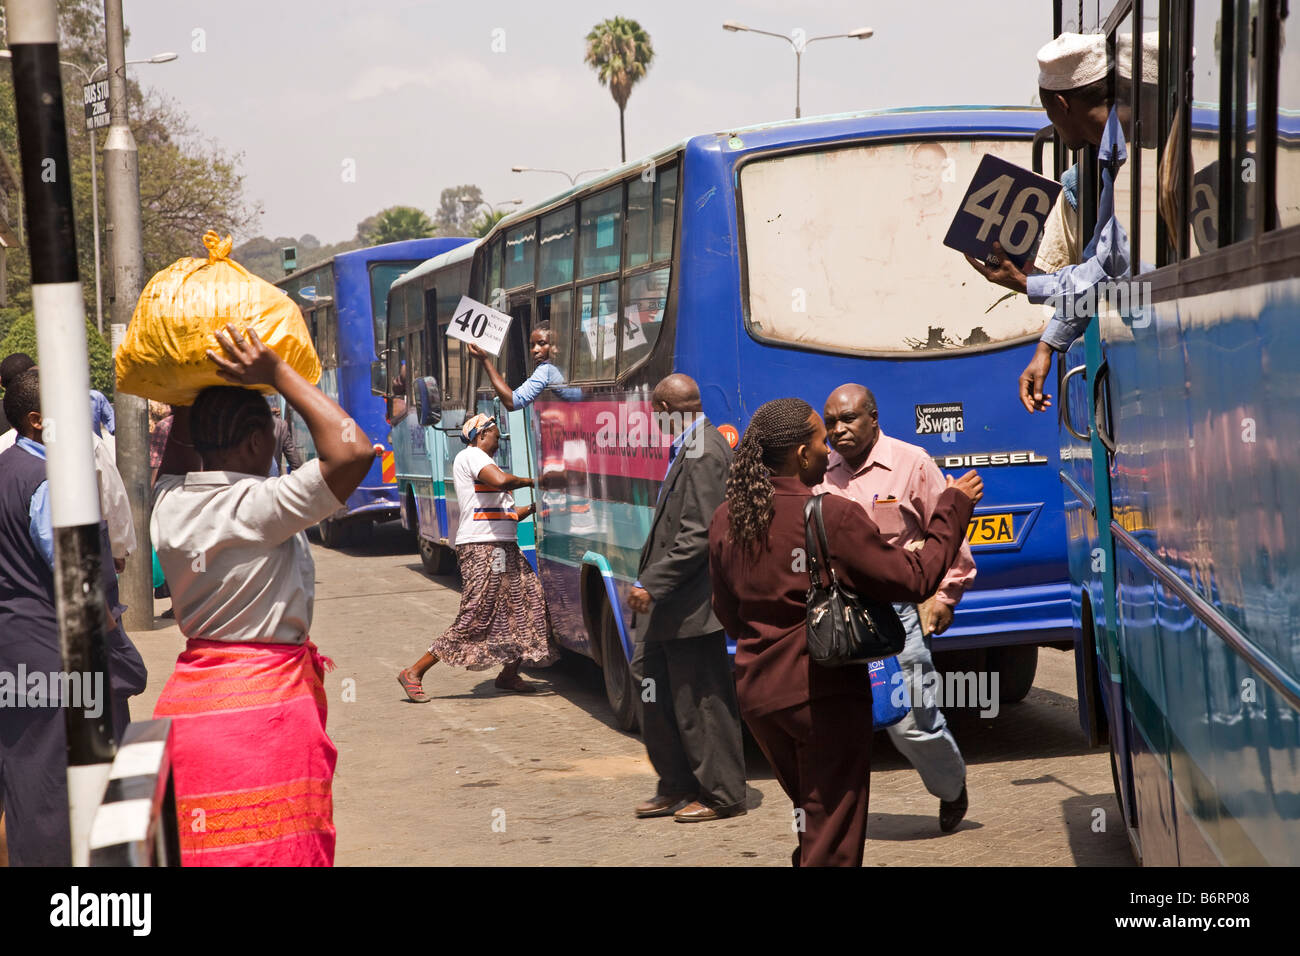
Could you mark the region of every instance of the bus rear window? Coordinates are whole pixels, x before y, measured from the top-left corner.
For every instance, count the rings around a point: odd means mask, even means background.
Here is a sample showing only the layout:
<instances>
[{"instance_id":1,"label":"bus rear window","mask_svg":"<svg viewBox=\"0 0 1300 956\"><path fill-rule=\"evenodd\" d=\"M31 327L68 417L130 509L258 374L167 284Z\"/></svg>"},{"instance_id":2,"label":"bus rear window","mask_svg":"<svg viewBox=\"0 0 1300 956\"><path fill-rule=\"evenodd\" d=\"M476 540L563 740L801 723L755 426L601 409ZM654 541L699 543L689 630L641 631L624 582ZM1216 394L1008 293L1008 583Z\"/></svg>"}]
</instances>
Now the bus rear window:
<instances>
[{"instance_id":1,"label":"bus rear window","mask_svg":"<svg viewBox=\"0 0 1300 956\"><path fill-rule=\"evenodd\" d=\"M985 152L1027 168L1031 165L1029 142L969 139L860 145L754 160L741 168L740 192L744 221L744 268L748 289L747 317L755 337L830 351L920 353L988 346L1040 333L1051 311L984 280L959 253L941 244L968 183Z\"/></svg>"}]
</instances>

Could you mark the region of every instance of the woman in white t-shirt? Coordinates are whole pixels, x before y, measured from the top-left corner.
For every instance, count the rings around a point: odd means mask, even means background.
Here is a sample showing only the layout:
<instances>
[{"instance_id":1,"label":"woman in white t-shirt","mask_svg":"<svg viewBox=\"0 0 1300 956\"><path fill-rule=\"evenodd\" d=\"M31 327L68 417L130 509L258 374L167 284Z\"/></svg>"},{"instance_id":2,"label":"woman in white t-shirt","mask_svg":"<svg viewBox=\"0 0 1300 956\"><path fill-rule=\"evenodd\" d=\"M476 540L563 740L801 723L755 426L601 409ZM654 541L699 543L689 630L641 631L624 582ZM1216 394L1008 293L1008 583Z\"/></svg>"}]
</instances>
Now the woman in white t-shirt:
<instances>
[{"instance_id":1,"label":"woman in white t-shirt","mask_svg":"<svg viewBox=\"0 0 1300 956\"><path fill-rule=\"evenodd\" d=\"M456 456L453 473L460 513L455 549L463 583L461 604L455 621L414 665L399 672L398 680L412 702L430 701L420 682L425 672L439 661L471 670L484 670L503 665L494 683L498 689L530 694L536 689L518 674L520 663L549 664L557 657L550 641L545 604L538 579L517 545L517 522L531 516L534 505L516 508L511 490L532 486L533 480L505 472L492 461L501 437L495 420L481 413L465 421L461 435L469 447Z\"/></svg>"}]
</instances>

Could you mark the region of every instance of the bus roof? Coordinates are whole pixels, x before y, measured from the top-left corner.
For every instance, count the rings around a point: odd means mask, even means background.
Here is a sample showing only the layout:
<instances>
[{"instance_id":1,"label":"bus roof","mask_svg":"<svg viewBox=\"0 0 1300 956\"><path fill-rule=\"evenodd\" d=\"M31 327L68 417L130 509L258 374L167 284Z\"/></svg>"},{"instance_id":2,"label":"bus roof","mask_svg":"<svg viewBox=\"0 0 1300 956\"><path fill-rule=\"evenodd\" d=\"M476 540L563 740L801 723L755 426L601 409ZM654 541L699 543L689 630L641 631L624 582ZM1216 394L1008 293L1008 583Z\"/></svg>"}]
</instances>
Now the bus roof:
<instances>
[{"instance_id":1,"label":"bus roof","mask_svg":"<svg viewBox=\"0 0 1300 956\"><path fill-rule=\"evenodd\" d=\"M427 257L427 246L431 243L445 245L451 237L425 237L427 238L405 240L373 246L369 246L337 253L333 256L320 260L273 281L275 285L290 281L329 265L337 260L361 259L365 261L378 260L422 259Z\"/></svg>"},{"instance_id":2,"label":"bus roof","mask_svg":"<svg viewBox=\"0 0 1300 956\"><path fill-rule=\"evenodd\" d=\"M837 138L861 131L864 120L877 119L882 132L911 130L922 132L980 131L1031 134L1046 124L1047 120L1040 107L1016 106L967 105L963 106L890 108L858 111L768 122L691 136L639 158L632 160L504 217L480 242L488 241L504 230L570 198L618 181L635 171L671 158L695 141L763 134L744 144L746 148L788 141L792 130L799 129L805 133L798 138L813 142Z\"/></svg>"},{"instance_id":3,"label":"bus roof","mask_svg":"<svg viewBox=\"0 0 1300 956\"><path fill-rule=\"evenodd\" d=\"M393 284L394 289L400 285L404 285L443 268L472 258L475 250L482 241L476 239L467 242L453 249L433 257L423 262L418 266L401 275Z\"/></svg>"}]
</instances>

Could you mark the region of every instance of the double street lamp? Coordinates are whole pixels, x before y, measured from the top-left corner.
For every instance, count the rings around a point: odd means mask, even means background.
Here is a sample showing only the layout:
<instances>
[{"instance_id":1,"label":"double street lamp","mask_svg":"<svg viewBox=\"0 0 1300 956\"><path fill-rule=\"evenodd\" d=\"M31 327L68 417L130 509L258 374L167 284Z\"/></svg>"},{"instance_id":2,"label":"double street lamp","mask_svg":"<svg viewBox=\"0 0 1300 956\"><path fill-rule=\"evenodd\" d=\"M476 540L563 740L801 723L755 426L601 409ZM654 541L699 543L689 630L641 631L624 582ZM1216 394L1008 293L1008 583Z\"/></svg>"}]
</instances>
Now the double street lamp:
<instances>
[{"instance_id":1,"label":"double street lamp","mask_svg":"<svg viewBox=\"0 0 1300 956\"><path fill-rule=\"evenodd\" d=\"M809 43L821 40L840 38L846 38L864 40L874 35L873 29L865 27L858 28L844 34L825 35L808 38L801 37L802 31L795 31L801 36L797 39L792 36L752 28L733 21L727 21L722 24L723 29L730 32L748 32L780 38L790 44L796 56L796 101L795 118L801 118L800 96L801 74L801 59L803 51Z\"/></svg>"},{"instance_id":2,"label":"double street lamp","mask_svg":"<svg viewBox=\"0 0 1300 956\"><path fill-rule=\"evenodd\" d=\"M92 127L89 131L91 151L90 161L92 184L92 213L95 268L97 329L102 335L103 329L101 260L98 206L97 171L98 162L96 133ZM77 63L60 60L61 65L74 69L79 73L85 85L92 84L107 67L107 63L102 63L89 73ZM173 52L164 52L145 59L129 60L125 61L125 65L140 64L159 64L176 60L179 56ZM12 56L9 50L0 50L0 59L11 60Z\"/></svg>"},{"instance_id":3,"label":"double street lamp","mask_svg":"<svg viewBox=\"0 0 1300 956\"><path fill-rule=\"evenodd\" d=\"M576 185L577 179L586 174L604 172L607 168L601 168L581 170L574 175L562 170L536 168L524 166L512 166L511 171L515 173L536 172L554 173L564 176L569 179L571 185Z\"/></svg>"}]
</instances>

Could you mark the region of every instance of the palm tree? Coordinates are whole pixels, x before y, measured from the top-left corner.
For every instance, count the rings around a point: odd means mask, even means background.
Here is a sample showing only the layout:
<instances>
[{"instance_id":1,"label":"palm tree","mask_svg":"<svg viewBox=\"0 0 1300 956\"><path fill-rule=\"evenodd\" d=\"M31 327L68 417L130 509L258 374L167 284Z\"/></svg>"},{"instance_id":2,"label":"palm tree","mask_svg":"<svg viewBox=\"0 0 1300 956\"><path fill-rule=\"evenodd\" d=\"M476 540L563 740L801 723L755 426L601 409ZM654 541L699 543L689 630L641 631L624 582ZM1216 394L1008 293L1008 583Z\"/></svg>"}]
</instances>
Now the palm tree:
<instances>
[{"instance_id":1,"label":"palm tree","mask_svg":"<svg viewBox=\"0 0 1300 956\"><path fill-rule=\"evenodd\" d=\"M376 245L399 241L433 236L435 232L434 222L419 208L404 206L394 206L384 210L376 216L373 227L364 238L369 244Z\"/></svg>"},{"instance_id":2,"label":"palm tree","mask_svg":"<svg viewBox=\"0 0 1300 956\"><path fill-rule=\"evenodd\" d=\"M633 86L644 77L654 57L650 37L635 20L616 17L600 22L586 37L586 50L584 62L595 70L600 83L608 87L620 111L620 137L621 161L626 163L626 151L624 127L624 112Z\"/></svg>"},{"instance_id":3,"label":"palm tree","mask_svg":"<svg viewBox=\"0 0 1300 956\"><path fill-rule=\"evenodd\" d=\"M508 210L489 210L484 212L468 225L474 236L481 238L487 235L495 225L508 215Z\"/></svg>"}]
</instances>

